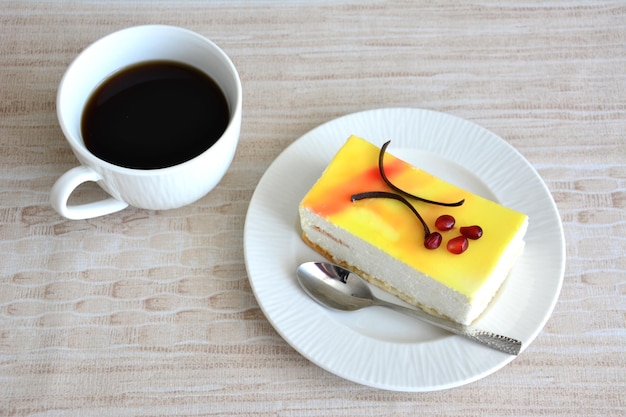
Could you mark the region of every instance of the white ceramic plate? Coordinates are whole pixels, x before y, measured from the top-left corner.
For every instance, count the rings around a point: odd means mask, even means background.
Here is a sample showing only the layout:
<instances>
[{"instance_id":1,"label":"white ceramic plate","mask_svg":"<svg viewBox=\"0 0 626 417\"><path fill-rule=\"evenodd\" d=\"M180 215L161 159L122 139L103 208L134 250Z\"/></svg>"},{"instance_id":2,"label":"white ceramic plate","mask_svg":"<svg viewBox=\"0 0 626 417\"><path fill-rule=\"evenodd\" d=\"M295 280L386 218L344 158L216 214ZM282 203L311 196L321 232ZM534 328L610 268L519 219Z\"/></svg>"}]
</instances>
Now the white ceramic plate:
<instances>
[{"instance_id":1,"label":"white ceramic plate","mask_svg":"<svg viewBox=\"0 0 626 417\"><path fill-rule=\"evenodd\" d=\"M285 340L310 361L336 375L367 386L400 391L433 391L462 385L489 375L509 363L514 358L383 308L375 307L351 313L331 311L317 304L302 291L295 278L296 267L302 262L324 259L301 241L297 207L300 201L350 134L361 136L379 146L391 139L388 151L449 181L529 215L529 223L525 251L514 267L509 278L487 311L475 325L521 340L525 349L534 340L550 316L561 288L565 262L565 246L561 221L552 197L536 171L517 151L496 135L473 123L450 115L426 110L403 108L389 108L354 113L329 122L309 132L290 145L271 165L260 181L249 205L244 232L244 247L247 271L255 295L266 317ZM375 288L376 295L389 299L393 298Z\"/></svg>"}]
</instances>

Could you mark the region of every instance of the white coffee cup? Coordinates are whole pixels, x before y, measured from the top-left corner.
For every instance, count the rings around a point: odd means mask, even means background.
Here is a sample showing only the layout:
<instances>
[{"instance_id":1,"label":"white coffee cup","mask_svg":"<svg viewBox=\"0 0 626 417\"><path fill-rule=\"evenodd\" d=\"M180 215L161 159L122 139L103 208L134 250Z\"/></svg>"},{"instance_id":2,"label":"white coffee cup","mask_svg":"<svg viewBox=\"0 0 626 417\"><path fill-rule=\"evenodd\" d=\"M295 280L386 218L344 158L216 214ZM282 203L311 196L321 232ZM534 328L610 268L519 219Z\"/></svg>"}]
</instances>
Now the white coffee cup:
<instances>
[{"instance_id":1,"label":"white coffee cup","mask_svg":"<svg viewBox=\"0 0 626 417\"><path fill-rule=\"evenodd\" d=\"M158 25L149 25L128 28L111 34L90 45L71 63L61 81L57 96L57 113L61 128L75 155L81 164L63 174L54 185L51 191L51 203L55 210L68 219L84 219L109 214L123 209L130 205L143 209L162 210L180 207L191 203L203 197L218 184L231 164L239 140L242 112L242 91L240 79L235 67L227 55L215 44L199 34L178 27ZM192 159L174 166L156 169L133 169L112 164L97 157L86 148L81 133L81 120L83 111L93 91L109 76L121 69L138 63L155 60L164 60L180 62L194 67L209 75L221 88L229 106L230 118L227 128L216 143ZM79 185L89 181L98 183L111 197L99 201L75 205L68 205L69 197Z\"/></svg>"}]
</instances>

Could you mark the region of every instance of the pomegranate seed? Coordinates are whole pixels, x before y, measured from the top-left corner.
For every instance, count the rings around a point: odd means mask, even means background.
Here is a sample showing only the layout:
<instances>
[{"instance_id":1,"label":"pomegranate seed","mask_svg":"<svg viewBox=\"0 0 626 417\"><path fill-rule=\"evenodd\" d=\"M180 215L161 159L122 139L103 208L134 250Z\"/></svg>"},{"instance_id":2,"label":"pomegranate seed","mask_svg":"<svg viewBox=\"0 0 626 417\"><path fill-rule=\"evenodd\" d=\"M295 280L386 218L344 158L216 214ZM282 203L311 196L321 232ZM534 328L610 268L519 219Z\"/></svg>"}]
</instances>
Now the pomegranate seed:
<instances>
[{"instance_id":1,"label":"pomegranate seed","mask_svg":"<svg viewBox=\"0 0 626 417\"><path fill-rule=\"evenodd\" d=\"M448 241L447 246L448 251L454 254L460 254L467 250L469 244L468 239L464 236L458 236Z\"/></svg>"},{"instance_id":2,"label":"pomegranate seed","mask_svg":"<svg viewBox=\"0 0 626 417\"><path fill-rule=\"evenodd\" d=\"M467 238L475 240L480 238L482 236L483 232L482 228L481 227L477 225L472 225L474 226L462 227L460 229L460 233Z\"/></svg>"},{"instance_id":3,"label":"pomegranate seed","mask_svg":"<svg viewBox=\"0 0 626 417\"><path fill-rule=\"evenodd\" d=\"M438 230L445 231L452 229L454 227L455 221L454 217L446 214L447 215L442 215L437 218L435 222L435 226L436 226Z\"/></svg>"},{"instance_id":4,"label":"pomegranate seed","mask_svg":"<svg viewBox=\"0 0 626 417\"><path fill-rule=\"evenodd\" d=\"M442 237L440 233L436 232L432 232L434 233L431 233L425 238L424 245L427 249L437 249L440 245L442 241Z\"/></svg>"}]
</instances>

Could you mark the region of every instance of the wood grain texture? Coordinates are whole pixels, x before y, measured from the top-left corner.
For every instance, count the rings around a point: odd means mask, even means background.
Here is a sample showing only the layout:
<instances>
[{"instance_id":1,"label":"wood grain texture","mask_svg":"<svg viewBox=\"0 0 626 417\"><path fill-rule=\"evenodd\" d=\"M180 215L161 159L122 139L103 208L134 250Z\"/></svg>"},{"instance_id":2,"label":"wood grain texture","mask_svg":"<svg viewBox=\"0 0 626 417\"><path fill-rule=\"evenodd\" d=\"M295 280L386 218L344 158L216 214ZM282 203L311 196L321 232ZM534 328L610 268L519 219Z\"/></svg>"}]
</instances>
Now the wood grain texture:
<instances>
[{"instance_id":1,"label":"wood grain texture","mask_svg":"<svg viewBox=\"0 0 626 417\"><path fill-rule=\"evenodd\" d=\"M188 415L358 416L620 416L626 414L626 70L626 6L622 1L342 2L199 1L99 2L0 1L0 356L0 416L184 416ZM252 293L245 270L242 235L248 201L264 171L285 147L310 129L336 117L366 108L408 106L444 111L474 121L503 137L529 160L544 179L561 212L567 245L567 265L563 289L552 318L535 342L511 364L485 379L453 390L419 394L388 392L357 385L325 372L296 353L267 322ZM55 113L55 91L66 66L86 45L119 28L146 23L172 24L200 32L223 47L239 69L244 89L244 114L240 144L233 164L218 188L195 204L172 211L149 211L130 208L114 215L83 221L65 221L49 206L48 193L56 178L77 163L58 126ZM73 197L78 201L100 198L104 192L87 184Z\"/></svg>"}]
</instances>

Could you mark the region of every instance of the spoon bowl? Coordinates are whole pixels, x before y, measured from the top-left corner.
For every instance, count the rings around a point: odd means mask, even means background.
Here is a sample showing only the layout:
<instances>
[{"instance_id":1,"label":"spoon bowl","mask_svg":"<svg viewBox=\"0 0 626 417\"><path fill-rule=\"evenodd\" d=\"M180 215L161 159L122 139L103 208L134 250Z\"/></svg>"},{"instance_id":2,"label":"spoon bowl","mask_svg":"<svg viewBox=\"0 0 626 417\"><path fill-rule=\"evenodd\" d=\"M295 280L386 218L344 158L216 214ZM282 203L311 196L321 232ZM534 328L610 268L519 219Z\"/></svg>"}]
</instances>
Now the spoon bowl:
<instances>
[{"instance_id":1,"label":"spoon bowl","mask_svg":"<svg viewBox=\"0 0 626 417\"><path fill-rule=\"evenodd\" d=\"M424 311L405 307L375 297L369 286L360 276L341 266L326 262L306 262L297 268L296 274L299 284L308 295L320 304L331 309L343 311L353 311L372 306L383 306L416 318L489 347L511 355L516 355L520 352L522 345L520 341L470 326L460 324L447 319L429 314Z\"/></svg>"},{"instance_id":2,"label":"spoon bowl","mask_svg":"<svg viewBox=\"0 0 626 417\"><path fill-rule=\"evenodd\" d=\"M374 305L374 296L368 285L359 277L350 271L337 265L329 263L319 263L310 262L301 265L296 272L299 283L309 296L324 306L337 310L344 311L353 311Z\"/></svg>"}]
</instances>

